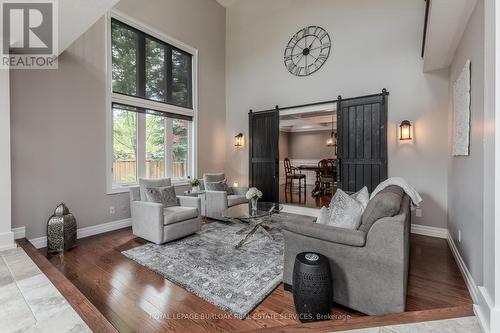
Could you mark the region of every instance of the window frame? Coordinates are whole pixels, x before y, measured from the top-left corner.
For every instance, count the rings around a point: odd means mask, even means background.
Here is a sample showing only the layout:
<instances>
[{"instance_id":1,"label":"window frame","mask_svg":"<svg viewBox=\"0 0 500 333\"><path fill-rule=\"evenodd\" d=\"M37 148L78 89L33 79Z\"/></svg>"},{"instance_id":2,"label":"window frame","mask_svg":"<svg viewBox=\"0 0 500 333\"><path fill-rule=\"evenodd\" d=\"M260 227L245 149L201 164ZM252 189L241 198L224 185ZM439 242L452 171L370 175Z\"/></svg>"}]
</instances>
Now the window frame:
<instances>
[{"instance_id":1,"label":"window frame","mask_svg":"<svg viewBox=\"0 0 500 333\"><path fill-rule=\"evenodd\" d=\"M198 154L197 148L198 118L198 50L188 45L162 33L151 27L116 10L112 10L106 14L106 26L105 30L106 38L106 130L106 162L107 194L123 193L129 191L130 186L137 186L138 182L118 185L114 185L113 172L113 103L123 104L144 109L150 109L170 113L176 115L193 117L188 130L188 176L197 176ZM191 108L184 107L160 101L150 100L144 97L134 96L113 92L112 81L112 55L111 24L113 18L130 27L174 48L192 55L191 72L192 76L191 101ZM137 142L138 146L137 155L137 179L145 177L146 154L145 145L146 115L138 112L137 127ZM172 179L173 185L183 185L189 182L185 179ZM165 141L166 156L171 149L166 133ZM171 171L165 162L166 178ZM166 118L166 124L171 124L171 118ZM168 125L164 129L168 131Z\"/></svg>"}]
</instances>

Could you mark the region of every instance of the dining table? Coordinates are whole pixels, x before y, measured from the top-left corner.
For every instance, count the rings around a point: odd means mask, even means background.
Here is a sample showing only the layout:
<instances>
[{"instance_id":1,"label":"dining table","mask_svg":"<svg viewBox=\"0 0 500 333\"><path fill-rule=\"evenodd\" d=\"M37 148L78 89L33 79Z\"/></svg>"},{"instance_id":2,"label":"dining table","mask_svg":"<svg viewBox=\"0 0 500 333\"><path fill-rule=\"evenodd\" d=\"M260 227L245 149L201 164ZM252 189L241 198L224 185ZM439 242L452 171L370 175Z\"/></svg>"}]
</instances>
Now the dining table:
<instances>
[{"instance_id":1,"label":"dining table","mask_svg":"<svg viewBox=\"0 0 500 333\"><path fill-rule=\"evenodd\" d=\"M301 171L313 171L316 173L316 177L315 186L311 193L312 193L313 198L322 194L320 179L323 168L316 164L317 165L310 164L306 164L308 165L300 165L296 168ZM333 167L336 168L336 166Z\"/></svg>"}]
</instances>

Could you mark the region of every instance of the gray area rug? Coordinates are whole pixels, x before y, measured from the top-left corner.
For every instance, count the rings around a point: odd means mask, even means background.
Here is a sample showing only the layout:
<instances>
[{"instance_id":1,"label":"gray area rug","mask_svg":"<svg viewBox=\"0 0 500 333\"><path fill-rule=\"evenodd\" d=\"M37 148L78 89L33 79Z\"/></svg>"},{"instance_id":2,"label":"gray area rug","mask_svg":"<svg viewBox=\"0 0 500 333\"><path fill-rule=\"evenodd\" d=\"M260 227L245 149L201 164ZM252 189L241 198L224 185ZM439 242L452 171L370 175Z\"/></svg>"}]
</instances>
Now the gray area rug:
<instances>
[{"instance_id":1,"label":"gray area rug","mask_svg":"<svg viewBox=\"0 0 500 333\"><path fill-rule=\"evenodd\" d=\"M234 245L243 237L235 233L246 226L243 225L217 222L203 225L202 230L198 233L181 240L162 245L148 244L127 251L121 252L127 257L145 266L202 298L241 319L245 317L268 295L282 282L283 268L283 237L280 229L283 218L293 218L287 214L273 215L270 232L276 240L271 240L261 232L255 233L251 239L239 249L234 249Z\"/></svg>"}]
</instances>

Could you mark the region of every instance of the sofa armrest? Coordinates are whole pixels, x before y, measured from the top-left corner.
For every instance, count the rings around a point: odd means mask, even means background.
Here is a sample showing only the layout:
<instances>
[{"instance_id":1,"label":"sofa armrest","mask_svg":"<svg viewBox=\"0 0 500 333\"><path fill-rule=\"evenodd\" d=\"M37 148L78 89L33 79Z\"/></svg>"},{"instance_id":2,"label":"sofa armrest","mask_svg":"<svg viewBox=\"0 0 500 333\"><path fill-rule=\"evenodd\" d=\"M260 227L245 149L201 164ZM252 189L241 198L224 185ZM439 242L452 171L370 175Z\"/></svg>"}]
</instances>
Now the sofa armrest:
<instances>
[{"instance_id":1,"label":"sofa armrest","mask_svg":"<svg viewBox=\"0 0 500 333\"><path fill-rule=\"evenodd\" d=\"M382 218L375 222L367 233L367 239L366 244L368 248L370 248L372 253L376 253L378 256L383 257L389 256L394 259L396 258L401 259L405 254L405 242L409 245L409 234L405 236L405 226L404 221L399 215L394 217L388 217Z\"/></svg>"},{"instance_id":2,"label":"sofa armrest","mask_svg":"<svg viewBox=\"0 0 500 333\"><path fill-rule=\"evenodd\" d=\"M245 196L249 189L248 187L230 187L235 195L240 195Z\"/></svg>"},{"instance_id":3,"label":"sofa armrest","mask_svg":"<svg viewBox=\"0 0 500 333\"><path fill-rule=\"evenodd\" d=\"M163 205L158 203L139 201L133 201L131 204L131 213L133 234L161 245L163 238L163 226L164 224Z\"/></svg>"},{"instance_id":4,"label":"sofa armrest","mask_svg":"<svg viewBox=\"0 0 500 333\"><path fill-rule=\"evenodd\" d=\"M197 208L198 210L198 214L202 213L201 212L201 198L197 197L181 196L177 196L178 201L180 206L186 207L190 207Z\"/></svg>"},{"instance_id":5,"label":"sofa armrest","mask_svg":"<svg viewBox=\"0 0 500 333\"><path fill-rule=\"evenodd\" d=\"M334 243L352 246L361 247L365 246L366 237L366 233L359 230L353 230L326 225L313 222L293 221L286 221L283 225L283 229L298 234Z\"/></svg>"}]
</instances>

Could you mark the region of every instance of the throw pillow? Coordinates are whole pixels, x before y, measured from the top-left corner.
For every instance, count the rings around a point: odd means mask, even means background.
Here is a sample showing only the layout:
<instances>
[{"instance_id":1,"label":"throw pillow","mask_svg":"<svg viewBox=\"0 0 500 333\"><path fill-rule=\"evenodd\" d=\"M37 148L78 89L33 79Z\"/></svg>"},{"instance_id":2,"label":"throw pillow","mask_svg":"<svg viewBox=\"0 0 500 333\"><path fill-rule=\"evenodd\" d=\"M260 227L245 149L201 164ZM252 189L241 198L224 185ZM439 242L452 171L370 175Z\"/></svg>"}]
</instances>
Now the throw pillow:
<instances>
[{"instance_id":1,"label":"throw pillow","mask_svg":"<svg viewBox=\"0 0 500 333\"><path fill-rule=\"evenodd\" d=\"M171 179L169 178L155 179L148 179L140 178L139 181L140 191L141 201L147 201L146 193L146 189L149 188L157 188L171 186Z\"/></svg>"},{"instance_id":2,"label":"throw pillow","mask_svg":"<svg viewBox=\"0 0 500 333\"><path fill-rule=\"evenodd\" d=\"M316 221L316 223L323 224L328 224L331 216L329 208L328 208L324 206L320 209L319 216Z\"/></svg>"},{"instance_id":3,"label":"throw pillow","mask_svg":"<svg viewBox=\"0 0 500 333\"><path fill-rule=\"evenodd\" d=\"M342 190L338 189L332 199L330 206L330 210L331 216L328 224L334 226L342 228L350 229L354 230L358 228L361 222L363 211L362 205L358 201L351 197Z\"/></svg>"},{"instance_id":4,"label":"throw pillow","mask_svg":"<svg viewBox=\"0 0 500 333\"><path fill-rule=\"evenodd\" d=\"M228 192L228 188L229 189L227 185L226 180L222 180L224 181L212 182L206 182L205 185L205 189L208 191L221 191Z\"/></svg>"},{"instance_id":5,"label":"throw pillow","mask_svg":"<svg viewBox=\"0 0 500 333\"><path fill-rule=\"evenodd\" d=\"M168 187L158 188L147 188L146 193L147 201L157 203L162 203L165 208L179 205L178 202L174 187L169 185Z\"/></svg>"},{"instance_id":6,"label":"throw pillow","mask_svg":"<svg viewBox=\"0 0 500 333\"><path fill-rule=\"evenodd\" d=\"M362 206L364 211L367 206L370 199L369 200L370 196L367 187L365 186L359 191L351 195L351 199L352 198L358 201Z\"/></svg>"},{"instance_id":7,"label":"throw pillow","mask_svg":"<svg viewBox=\"0 0 500 333\"><path fill-rule=\"evenodd\" d=\"M388 186L383 190L376 194L369 202L364 212L363 211L362 223L358 230L368 232L374 223L381 218L395 216L400 211L401 203L405 192L398 186Z\"/></svg>"}]
</instances>

